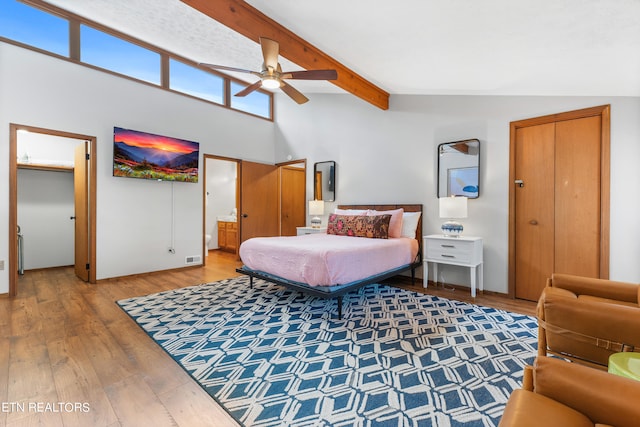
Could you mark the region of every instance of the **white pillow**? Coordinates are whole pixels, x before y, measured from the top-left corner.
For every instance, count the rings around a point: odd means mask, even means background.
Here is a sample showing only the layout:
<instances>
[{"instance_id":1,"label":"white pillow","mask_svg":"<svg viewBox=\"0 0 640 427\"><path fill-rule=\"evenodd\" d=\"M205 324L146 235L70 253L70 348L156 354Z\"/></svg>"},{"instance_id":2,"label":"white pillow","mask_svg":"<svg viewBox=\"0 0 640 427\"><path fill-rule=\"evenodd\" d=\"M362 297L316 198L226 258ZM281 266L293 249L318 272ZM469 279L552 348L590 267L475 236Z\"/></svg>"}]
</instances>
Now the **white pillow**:
<instances>
[{"instance_id":1,"label":"white pillow","mask_svg":"<svg viewBox=\"0 0 640 427\"><path fill-rule=\"evenodd\" d=\"M420 218L421 212L404 212L403 215L402 228L401 237L416 238L416 230Z\"/></svg>"},{"instance_id":2,"label":"white pillow","mask_svg":"<svg viewBox=\"0 0 640 427\"><path fill-rule=\"evenodd\" d=\"M359 216L365 215L368 213L368 209L343 209L335 208L334 214L344 215Z\"/></svg>"}]
</instances>

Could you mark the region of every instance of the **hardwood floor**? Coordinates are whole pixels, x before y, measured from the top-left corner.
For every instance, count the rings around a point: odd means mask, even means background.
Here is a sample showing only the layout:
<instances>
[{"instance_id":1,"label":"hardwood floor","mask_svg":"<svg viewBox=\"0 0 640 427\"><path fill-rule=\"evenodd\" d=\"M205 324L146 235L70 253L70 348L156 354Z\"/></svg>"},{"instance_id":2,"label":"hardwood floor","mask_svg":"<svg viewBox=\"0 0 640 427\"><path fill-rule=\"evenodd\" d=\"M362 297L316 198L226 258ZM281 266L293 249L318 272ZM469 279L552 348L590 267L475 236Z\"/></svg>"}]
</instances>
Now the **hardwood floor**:
<instances>
[{"instance_id":1,"label":"hardwood floor","mask_svg":"<svg viewBox=\"0 0 640 427\"><path fill-rule=\"evenodd\" d=\"M76 278L71 267L26 272L19 280L18 297L0 299L0 407L0 425L10 427L39 425L46 426L205 426L228 427L238 424L115 304L116 300L237 276L235 269L240 264L232 254L212 250L208 258L206 267L142 275L103 281L96 285L87 284ZM535 303L482 295L475 299L476 303L528 314L534 314ZM427 292L454 299L472 301L467 292L430 287ZM408 288L421 292L421 284Z\"/></svg>"}]
</instances>

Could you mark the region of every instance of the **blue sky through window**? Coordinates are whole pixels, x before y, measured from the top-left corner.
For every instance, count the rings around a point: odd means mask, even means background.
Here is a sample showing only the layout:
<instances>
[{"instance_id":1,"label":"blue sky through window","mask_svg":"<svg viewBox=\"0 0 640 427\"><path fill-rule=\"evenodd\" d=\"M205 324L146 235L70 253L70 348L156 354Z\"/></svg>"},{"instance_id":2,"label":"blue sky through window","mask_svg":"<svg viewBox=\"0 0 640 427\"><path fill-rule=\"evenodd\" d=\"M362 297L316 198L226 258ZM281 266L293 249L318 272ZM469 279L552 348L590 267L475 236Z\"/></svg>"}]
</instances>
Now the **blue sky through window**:
<instances>
[{"instance_id":1,"label":"blue sky through window","mask_svg":"<svg viewBox=\"0 0 640 427\"><path fill-rule=\"evenodd\" d=\"M67 20L26 5L13 0L0 0L0 36L65 56L69 56L69 24Z\"/></svg>"},{"instance_id":2,"label":"blue sky through window","mask_svg":"<svg viewBox=\"0 0 640 427\"><path fill-rule=\"evenodd\" d=\"M218 76L198 69L171 58L170 63L170 82L169 87L174 90L188 94L220 104L224 104L224 79Z\"/></svg>"},{"instance_id":3,"label":"blue sky through window","mask_svg":"<svg viewBox=\"0 0 640 427\"><path fill-rule=\"evenodd\" d=\"M231 81L231 106L232 108L247 112L266 118L270 118L270 98L267 94L257 91L255 91L244 97L236 97L234 94L244 89L247 85Z\"/></svg>"},{"instance_id":4,"label":"blue sky through window","mask_svg":"<svg viewBox=\"0 0 640 427\"><path fill-rule=\"evenodd\" d=\"M156 84L160 84L160 54L85 25L81 25L81 49L80 58L83 62Z\"/></svg>"}]
</instances>

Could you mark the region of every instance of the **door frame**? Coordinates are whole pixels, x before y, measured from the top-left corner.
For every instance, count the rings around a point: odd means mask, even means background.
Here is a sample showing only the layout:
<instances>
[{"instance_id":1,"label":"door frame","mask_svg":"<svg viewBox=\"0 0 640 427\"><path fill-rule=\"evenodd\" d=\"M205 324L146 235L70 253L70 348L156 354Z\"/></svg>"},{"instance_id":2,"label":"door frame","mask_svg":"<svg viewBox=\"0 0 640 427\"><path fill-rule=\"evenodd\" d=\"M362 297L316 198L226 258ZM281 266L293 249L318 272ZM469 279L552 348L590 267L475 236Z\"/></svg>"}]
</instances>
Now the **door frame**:
<instances>
[{"instance_id":1,"label":"door frame","mask_svg":"<svg viewBox=\"0 0 640 427\"><path fill-rule=\"evenodd\" d=\"M87 211L89 215L89 256L90 262L89 283L96 283L96 169L97 137L62 131L10 123L9 162L9 239L8 243L9 249L8 263L9 267L9 296L16 296L18 291L17 228L17 149L18 130L88 141L90 153L88 177L89 181L89 200L87 200Z\"/></svg>"},{"instance_id":2,"label":"door frame","mask_svg":"<svg viewBox=\"0 0 640 427\"><path fill-rule=\"evenodd\" d=\"M609 279L610 253L610 104L598 106L516 121L510 123L509 184L509 193L508 278L508 294L509 298L515 298L516 236L515 186L514 182L516 178L515 162L516 144L516 132L519 128L596 116L601 116L601 146L600 193L601 197L600 204L600 278Z\"/></svg>"},{"instance_id":3,"label":"door frame","mask_svg":"<svg viewBox=\"0 0 640 427\"><path fill-rule=\"evenodd\" d=\"M241 191L240 186L241 160L239 159L215 155L208 154L204 153L203 156L203 174L204 178L203 181L202 204L202 254L203 266L206 266L207 262L207 256L208 248L205 242L205 237L207 233L206 227L207 219L207 159L226 161L236 163L235 206L238 213L240 212L239 203L240 193ZM240 229L240 222L238 219L238 239L239 241ZM238 249L238 244L235 245Z\"/></svg>"}]
</instances>

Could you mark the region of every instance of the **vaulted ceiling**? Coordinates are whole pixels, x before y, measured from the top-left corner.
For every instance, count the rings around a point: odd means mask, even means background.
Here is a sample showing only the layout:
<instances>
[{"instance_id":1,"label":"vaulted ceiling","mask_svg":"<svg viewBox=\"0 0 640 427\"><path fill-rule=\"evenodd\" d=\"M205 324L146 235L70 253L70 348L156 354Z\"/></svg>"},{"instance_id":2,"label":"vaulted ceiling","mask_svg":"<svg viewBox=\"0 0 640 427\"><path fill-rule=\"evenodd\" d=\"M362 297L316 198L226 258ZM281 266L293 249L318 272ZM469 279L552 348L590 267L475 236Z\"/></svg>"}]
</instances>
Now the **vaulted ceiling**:
<instances>
[{"instance_id":1,"label":"vaulted ceiling","mask_svg":"<svg viewBox=\"0 0 640 427\"><path fill-rule=\"evenodd\" d=\"M326 0L319 2L292 0L247 0L246 3L297 35L384 92L392 94L617 96L640 96L640 0L404 0L395 2L372 0ZM191 0L47 0L50 3L195 61L259 70L262 61L260 47L255 41L238 33L188 5ZM328 82L296 81L294 86L307 94L317 92L344 93L345 89ZM297 64L293 61L281 58L282 68L288 71L303 70L304 63ZM248 75L235 75L252 82L255 77Z\"/></svg>"}]
</instances>

